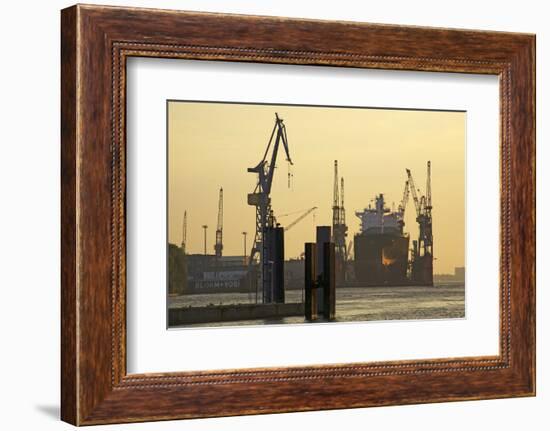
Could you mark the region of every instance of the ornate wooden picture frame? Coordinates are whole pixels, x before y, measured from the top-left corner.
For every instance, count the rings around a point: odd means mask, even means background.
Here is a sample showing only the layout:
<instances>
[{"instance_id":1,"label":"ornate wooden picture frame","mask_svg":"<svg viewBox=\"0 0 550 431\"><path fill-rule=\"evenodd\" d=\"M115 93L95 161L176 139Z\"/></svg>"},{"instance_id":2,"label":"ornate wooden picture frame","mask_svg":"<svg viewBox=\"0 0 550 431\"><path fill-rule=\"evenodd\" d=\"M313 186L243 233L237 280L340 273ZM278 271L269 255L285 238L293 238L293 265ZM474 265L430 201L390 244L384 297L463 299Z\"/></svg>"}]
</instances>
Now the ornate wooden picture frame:
<instances>
[{"instance_id":1,"label":"ornate wooden picture frame","mask_svg":"<svg viewBox=\"0 0 550 431\"><path fill-rule=\"evenodd\" d=\"M338 22L80 5L62 11L61 40L62 235L61 416L64 421L77 425L329 409L526 396L535 395L535 35ZM491 74L500 77L501 217L494 223L500 223L500 355L487 357L466 357L419 360L216 371L128 374L126 370L126 234L125 230L126 156L126 60L131 56L185 59L334 66L358 68Z\"/></svg>"}]
</instances>

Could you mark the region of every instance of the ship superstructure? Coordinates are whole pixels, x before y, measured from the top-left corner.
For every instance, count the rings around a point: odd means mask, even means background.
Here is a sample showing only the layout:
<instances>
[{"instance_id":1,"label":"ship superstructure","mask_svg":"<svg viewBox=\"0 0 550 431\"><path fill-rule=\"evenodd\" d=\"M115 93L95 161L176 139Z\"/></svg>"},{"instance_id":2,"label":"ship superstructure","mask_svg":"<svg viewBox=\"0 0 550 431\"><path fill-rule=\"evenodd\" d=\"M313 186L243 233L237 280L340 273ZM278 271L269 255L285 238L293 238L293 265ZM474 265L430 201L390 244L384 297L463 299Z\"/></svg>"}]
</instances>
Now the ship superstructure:
<instances>
[{"instance_id":1,"label":"ship superstructure","mask_svg":"<svg viewBox=\"0 0 550 431\"><path fill-rule=\"evenodd\" d=\"M368 235L377 234L403 234L404 218L404 208L400 206L397 211L392 211L385 206L384 194L380 194L375 197L375 207L371 206L355 213L357 217L361 220L360 229L360 234Z\"/></svg>"}]
</instances>

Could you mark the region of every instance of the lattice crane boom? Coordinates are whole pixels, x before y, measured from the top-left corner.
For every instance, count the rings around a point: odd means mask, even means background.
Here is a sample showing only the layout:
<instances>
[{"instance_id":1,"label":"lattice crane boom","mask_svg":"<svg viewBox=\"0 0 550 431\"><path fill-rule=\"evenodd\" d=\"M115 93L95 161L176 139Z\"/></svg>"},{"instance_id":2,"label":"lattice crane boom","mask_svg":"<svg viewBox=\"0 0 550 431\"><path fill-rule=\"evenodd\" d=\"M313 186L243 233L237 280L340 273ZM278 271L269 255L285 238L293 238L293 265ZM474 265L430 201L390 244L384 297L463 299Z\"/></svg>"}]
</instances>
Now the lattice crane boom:
<instances>
[{"instance_id":1,"label":"lattice crane boom","mask_svg":"<svg viewBox=\"0 0 550 431\"><path fill-rule=\"evenodd\" d=\"M340 189L340 195L341 193L340 200L340 224L344 225L346 224L345 219L345 215L344 196L344 179L342 176L341 180Z\"/></svg>"},{"instance_id":2,"label":"lattice crane boom","mask_svg":"<svg viewBox=\"0 0 550 431\"><path fill-rule=\"evenodd\" d=\"M309 209L306 212L301 215L287 226L284 228L285 232L292 228L293 227L305 218L310 214L317 209L317 207L313 207Z\"/></svg>"},{"instance_id":3,"label":"lattice crane boom","mask_svg":"<svg viewBox=\"0 0 550 431\"><path fill-rule=\"evenodd\" d=\"M336 159L334 162L334 174L333 197L333 223L338 223L338 213L340 202L339 194L338 171L338 162Z\"/></svg>"},{"instance_id":4,"label":"lattice crane boom","mask_svg":"<svg viewBox=\"0 0 550 431\"><path fill-rule=\"evenodd\" d=\"M404 215L406 206L408 202L409 197L410 193L409 183L408 179L405 183L405 185L401 202L400 202L398 210Z\"/></svg>"},{"instance_id":5,"label":"lattice crane boom","mask_svg":"<svg viewBox=\"0 0 550 431\"><path fill-rule=\"evenodd\" d=\"M421 214L422 208L421 203L418 197L417 192L417 190L410 169L406 169L409 185L410 191L412 195L416 210L417 216L418 218Z\"/></svg>"},{"instance_id":6,"label":"lattice crane boom","mask_svg":"<svg viewBox=\"0 0 550 431\"><path fill-rule=\"evenodd\" d=\"M281 118L275 113L276 121L262 159L254 168L248 168L248 172L258 173L259 177L256 191L262 193L269 194L271 189L279 146L281 141L283 142L283 146L286 154L286 160L291 166L293 163L290 156L286 128ZM276 132L276 136L269 164L267 160L268 154Z\"/></svg>"}]
</instances>

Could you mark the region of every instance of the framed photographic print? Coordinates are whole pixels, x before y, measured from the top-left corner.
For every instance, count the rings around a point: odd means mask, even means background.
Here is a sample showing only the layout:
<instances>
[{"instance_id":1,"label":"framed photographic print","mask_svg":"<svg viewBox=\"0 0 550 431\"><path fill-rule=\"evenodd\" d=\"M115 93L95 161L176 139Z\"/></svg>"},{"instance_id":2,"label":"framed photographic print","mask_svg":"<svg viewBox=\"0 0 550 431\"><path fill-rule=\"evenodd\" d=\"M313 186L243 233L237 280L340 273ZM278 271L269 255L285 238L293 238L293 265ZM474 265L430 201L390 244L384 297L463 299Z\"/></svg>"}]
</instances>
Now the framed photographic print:
<instances>
[{"instance_id":1,"label":"framed photographic print","mask_svg":"<svg viewBox=\"0 0 550 431\"><path fill-rule=\"evenodd\" d=\"M465 112L453 111L262 104L168 100L168 328L264 324L278 324L326 321L342 322L372 320L459 318L465 317L464 221L465 217ZM437 213L445 222L432 226L431 178L432 162L441 174L434 177L435 194L444 197L446 202ZM323 259L334 269L334 282L326 286L331 312L324 309ZM421 195L411 170L404 166L420 168L424 188ZM334 256L324 256L323 242L334 243ZM434 261L433 238L441 239L438 259ZM310 282L305 281L305 266L316 266ZM306 256L306 243L315 243L315 255ZM215 234L209 237L209 224L216 220ZM388 188L398 201L388 202ZM275 169L286 162L286 172ZM346 207L354 209L346 219ZM257 177L251 185L250 173ZM208 187L212 198L206 200ZM247 248L248 231L251 241Z\"/></svg>"},{"instance_id":2,"label":"framed photographic print","mask_svg":"<svg viewBox=\"0 0 550 431\"><path fill-rule=\"evenodd\" d=\"M534 35L79 5L62 10L62 420L78 425L390 405L535 395L535 39Z\"/></svg>"}]
</instances>

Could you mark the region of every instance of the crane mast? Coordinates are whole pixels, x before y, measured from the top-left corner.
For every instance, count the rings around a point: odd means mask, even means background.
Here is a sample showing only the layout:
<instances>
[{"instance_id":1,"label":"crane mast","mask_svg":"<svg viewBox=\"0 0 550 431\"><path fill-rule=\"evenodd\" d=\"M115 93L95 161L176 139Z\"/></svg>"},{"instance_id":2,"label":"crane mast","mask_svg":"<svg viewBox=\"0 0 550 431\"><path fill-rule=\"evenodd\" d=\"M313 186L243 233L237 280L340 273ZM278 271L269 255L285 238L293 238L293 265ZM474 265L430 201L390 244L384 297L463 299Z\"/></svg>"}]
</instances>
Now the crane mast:
<instances>
[{"instance_id":1,"label":"crane mast","mask_svg":"<svg viewBox=\"0 0 550 431\"><path fill-rule=\"evenodd\" d=\"M333 213L333 227L339 223L340 219L340 212L339 214L340 206L339 190L338 173L338 162L336 159L334 162L334 173L333 196L333 207L332 205Z\"/></svg>"},{"instance_id":2,"label":"crane mast","mask_svg":"<svg viewBox=\"0 0 550 431\"><path fill-rule=\"evenodd\" d=\"M346 269L345 267L347 259L348 253L348 248L346 245L347 230L348 230L346 223L345 211L344 200L344 179L342 176L341 181L340 190L341 194L340 213L340 225L343 227L341 228L344 232L344 237L342 241L343 243L343 247L340 251L342 260L342 268L344 279L345 277L345 273Z\"/></svg>"},{"instance_id":3,"label":"crane mast","mask_svg":"<svg viewBox=\"0 0 550 431\"><path fill-rule=\"evenodd\" d=\"M432 220L432 207L431 184L431 162L428 160L427 165L426 195L425 204L425 244L424 242L425 250L425 254L433 255L433 243Z\"/></svg>"},{"instance_id":4,"label":"crane mast","mask_svg":"<svg viewBox=\"0 0 550 431\"><path fill-rule=\"evenodd\" d=\"M342 176L341 180L341 184L340 189L341 194L340 213L340 223L344 225L346 224L345 216L344 197L344 179Z\"/></svg>"},{"instance_id":5,"label":"crane mast","mask_svg":"<svg viewBox=\"0 0 550 431\"><path fill-rule=\"evenodd\" d=\"M187 212L185 209L184 213L182 229L182 240L181 247L184 254L186 253L187 232Z\"/></svg>"},{"instance_id":6,"label":"crane mast","mask_svg":"<svg viewBox=\"0 0 550 431\"><path fill-rule=\"evenodd\" d=\"M427 163L427 172L426 195L424 205L424 243L423 243L425 255L433 256L433 244L432 221L432 217L431 210L432 212L431 195L431 163L429 160Z\"/></svg>"},{"instance_id":7,"label":"crane mast","mask_svg":"<svg viewBox=\"0 0 550 431\"><path fill-rule=\"evenodd\" d=\"M347 251L346 238L348 229L345 220L344 195L344 178L339 178L338 169L338 161L334 160L334 176L333 199L332 241L335 243L335 251L336 281L340 283L345 280L346 273Z\"/></svg>"},{"instance_id":8,"label":"crane mast","mask_svg":"<svg viewBox=\"0 0 550 431\"><path fill-rule=\"evenodd\" d=\"M223 246L223 188L220 188L219 192L218 213L217 226L215 236L215 243L214 247L215 253L216 258L221 258L222 254Z\"/></svg>"}]
</instances>

